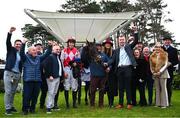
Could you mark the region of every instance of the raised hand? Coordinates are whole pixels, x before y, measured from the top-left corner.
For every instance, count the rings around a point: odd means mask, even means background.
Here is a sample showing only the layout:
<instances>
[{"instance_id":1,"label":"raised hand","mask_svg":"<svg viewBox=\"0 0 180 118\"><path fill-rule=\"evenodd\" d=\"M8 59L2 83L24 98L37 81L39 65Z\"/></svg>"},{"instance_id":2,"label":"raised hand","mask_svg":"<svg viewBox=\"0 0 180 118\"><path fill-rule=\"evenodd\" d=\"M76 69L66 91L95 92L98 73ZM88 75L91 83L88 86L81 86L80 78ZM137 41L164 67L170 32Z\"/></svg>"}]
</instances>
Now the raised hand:
<instances>
[{"instance_id":1,"label":"raised hand","mask_svg":"<svg viewBox=\"0 0 180 118\"><path fill-rule=\"evenodd\" d=\"M57 46L59 44L55 41L51 41L53 42L53 46Z\"/></svg>"},{"instance_id":2,"label":"raised hand","mask_svg":"<svg viewBox=\"0 0 180 118\"><path fill-rule=\"evenodd\" d=\"M51 46L53 46L54 42L52 41L48 41L48 45Z\"/></svg>"},{"instance_id":3,"label":"raised hand","mask_svg":"<svg viewBox=\"0 0 180 118\"><path fill-rule=\"evenodd\" d=\"M132 26L131 29L133 32L137 32L137 26Z\"/></svg>"},{"instance_id":4,"label":"raised hand","mask_svg":"<svg viewBox=\"0 0 180 118\"><path fill-rule=\"evenodd\" d=\"M108 67L108 63L103 63L104 68L105 67Z\"/></svg>"},{"instance_id":5,"label":"raised hand","mask_svg":"<svg viewBox=\"0 0 180 118\"><path fill-rule=\"evenodd\" d=\"M15 31L17 29L15 27L11 27L9 32L11 33Z\"/></svg>"},{"instance_id":6,"label":"raised hand","mask_svg":"<svg viewBox=\"0 0 180 118\"><path fill-rule=\"evenodd\" d=\"M23 38L22 43L24 44L29 41L28 40L27 38Z\"/></svg>"}]
</instances>

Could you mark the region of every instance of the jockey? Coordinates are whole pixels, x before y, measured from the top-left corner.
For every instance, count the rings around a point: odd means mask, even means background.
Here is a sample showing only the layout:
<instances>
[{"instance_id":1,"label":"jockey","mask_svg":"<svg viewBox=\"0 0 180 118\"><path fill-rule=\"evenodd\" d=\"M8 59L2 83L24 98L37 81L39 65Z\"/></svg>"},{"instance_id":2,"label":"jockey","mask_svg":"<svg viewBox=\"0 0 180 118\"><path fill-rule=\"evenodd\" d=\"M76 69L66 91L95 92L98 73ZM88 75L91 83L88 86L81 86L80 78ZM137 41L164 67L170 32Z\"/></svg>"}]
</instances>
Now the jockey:
<instances>
[{"instance_id":1,"label":"jockey","mask_svg":"<svg viewBox=\"0 0 180 118\"><path fill-rule=\"evenodd\" d=\"M69 74L68 75L64 82L64 84L65 94L64 92L66 103L66 107L69 108L69 94L68 92L70 89L71 88L73 92L72 91L73 101L73 108L77 108L76 103L77 95L78 83L77 78L73 77L72 69L71 68L70 63L76 58L80 58L80 54L76 47L75 46L76 41L75 38L71 37L69 37L67 43L67 47L62 50L61 55L61 59L64 65L64 69L65 73ZM77 62L73 62L74 65Z\"/></svg>"}]
</instances>

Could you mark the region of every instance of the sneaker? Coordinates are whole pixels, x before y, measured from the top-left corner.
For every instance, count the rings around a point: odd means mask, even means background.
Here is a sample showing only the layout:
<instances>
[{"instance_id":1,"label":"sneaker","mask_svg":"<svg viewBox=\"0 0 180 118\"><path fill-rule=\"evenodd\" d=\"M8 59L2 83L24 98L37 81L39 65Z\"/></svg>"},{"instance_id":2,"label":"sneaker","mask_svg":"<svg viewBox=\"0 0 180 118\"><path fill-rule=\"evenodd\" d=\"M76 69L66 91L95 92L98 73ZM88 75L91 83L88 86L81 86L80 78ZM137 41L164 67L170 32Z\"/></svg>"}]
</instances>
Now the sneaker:
<instances>
[{"instance_id":1,"label":"sneaker","mask_svg":"<svg viewBox=\"0 0 180 118\"><path fill-rule=\"evenodd\" d=\"M109 105L109 108L113 108L114 106L113 105Z\"/></svg>"},{"instance_id":2,"label":"sneaker","mask_svg":"<svg viewBox=\"0 0 180 118\"><path fill-rule=\"evenodd\" d=\"M35 114L35 110L34 109L32 110L28 111L33 114Z\"/></svg>"},{"instance_id":3,"label":"sneaker","mask_svg":"<svg viewBox=\"0 0 180 118\"><path fill-rule=\"evenodd\" d=\"M47 109L46 113L49 114L51 114L52 113L51 108L47 108Z\"/></svg>"},{"instance_id":4,"label":"sneaker","mask_svg":"<svg viewBox=\"0 0 180 118\"><path fill-rule=\"evenodd\" d=\"M161 107L156 105L155 105L154 107Z\"/></svg>"},{"instance_id":5,"label":"sneaker","mask_svg":"<svg viewBox=\"0 0 180 118\"><path fill-rule=\"evenodd\" d=\"M5 115L12 115L11 109L7 109L5 113Z\"/></svg>"},{"instance_id":6,"label":"sneaker","mask_svg":"<svg viewBox=\"0 0 180 118\"><path fill-rule=\"evenodd\" d=\"M10 112L17 113L17 109L16 111L15 107L12 107L10 110L12 111Z\"/></svg>"},{"instance_id":7,"label":"sneaker","mask_svg":"<svg viewBox=\"0 0 180 118\"><path fill-rule=\"evenodd\" d=\"M23 111L23 115L28 115L28 111Z\"/></svg>"},{"instance_id":8,"label":"sneaker","mask_svg":"<svg viewBox=\"0 0 180 118\"><path fill-rule=\"evenodd\" d=\"M168 108L165 106L160 107L163 109Z\"/></svg>"},{"instance_id":9,"label":"sneaker","mask_svg":"<svg viewBox=\"0 0 180 118\"><path fill-rule=\"evenodd\" d=\"M51 109L55 111L59 111L61 109L57 106L55 106Z\"/></svg>"}]
</instances>

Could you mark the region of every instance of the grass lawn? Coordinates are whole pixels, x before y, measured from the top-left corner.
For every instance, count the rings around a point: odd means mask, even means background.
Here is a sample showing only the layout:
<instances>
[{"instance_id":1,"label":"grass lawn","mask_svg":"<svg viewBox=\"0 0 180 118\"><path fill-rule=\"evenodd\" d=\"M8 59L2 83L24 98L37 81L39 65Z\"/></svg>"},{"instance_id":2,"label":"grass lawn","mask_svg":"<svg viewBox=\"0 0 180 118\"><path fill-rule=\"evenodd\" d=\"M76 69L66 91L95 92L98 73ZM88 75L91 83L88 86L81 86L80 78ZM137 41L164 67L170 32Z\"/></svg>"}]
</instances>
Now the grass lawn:
<instances>
[{"instance_id":1,"label":"grass lawn","mask_svg":"<svg viewBox=\"0 0 180 118\"><path fill-rule=\"evenodd\" d=\"M86 106L84 102L84 93L82 96L82 101L81 105L79 105L77 109L70 107L70 109L66 109L65 106L64 94L61 91L59 98L59 105L61 109L60 111L55 111L51 113L53 114L46 114L46 110L39 109L39 101L36 107L36 113L34 114L28 114L28 118L29 117L180 117L180 90L175 90L174 89L172 103L174 105L166 109L157 108L153 106L142 107L138 106L134 107L133 108L132 110L128 110L125 108L121 110L118 110L114 108L108 108L107 101L107 97L105 94L105 107L100 109L101 108L95 107L97 108L91 108L90 106ZM19 112L19 113L13 115L8 117L27 117L27 116L23 116L21 111L22 101L21 93L17 93L15 97L15 106ZM4 99L4 94L1 93L0 96L0 117L7 117L4 113L5 109L4 108L4 102L3 97ZM115 100L115 104L119 103L118 102L118 97L116 97ZM98 97L97 95L96 98L96 102L97 104ZM71 102L70 104L72 105L71 99L70 101ZM71 93L70 95L70 100L71 98Z\"/></svg>"}]
</instances>

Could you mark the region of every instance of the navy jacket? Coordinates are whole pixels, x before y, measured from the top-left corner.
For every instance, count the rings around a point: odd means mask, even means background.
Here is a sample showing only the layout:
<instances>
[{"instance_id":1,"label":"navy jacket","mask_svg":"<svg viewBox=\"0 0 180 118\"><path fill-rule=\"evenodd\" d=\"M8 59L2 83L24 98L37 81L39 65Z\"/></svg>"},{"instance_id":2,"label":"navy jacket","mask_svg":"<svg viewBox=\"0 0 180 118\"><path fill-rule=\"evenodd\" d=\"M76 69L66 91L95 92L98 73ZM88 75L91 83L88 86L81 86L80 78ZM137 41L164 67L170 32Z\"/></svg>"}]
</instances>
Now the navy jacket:
<instances>
[{"instance_id":1,"label":"navy jacket","mask_svg":"<svg viewBox=\"0 0 180 118\"><path fill-rule=\"evenodd\" d=\"M106 74L105 69L103 65L93 61L94 60L91 60L90 67L91 76L97 77L104 78ZM108 58L109 59L105 53L99 53L99 54L101 57L102 62L108 62Z\"/></svg>"},{"instance_id":2,"label":"navy jacket","mask_svg":"<svg viewBox=\"0 0 180 118\"><path fill-rule=\"evenodd\" d=\"M7 34L6 44L7 48L6 63L5 70L12 71L12 69L15 65L16 59L16 55L17 51L16 48L13 47L11 43L11 38L12 34L10 33ZM20 60L19 67L20 73L22 70L22 63Z\"/></svg>"},{"instance_id":3,"label":"navy jacket","mask_svg":"<svg viewBox=\"0 0 180 118\"><path fill-rule=\"evenodd\" d=\"M51 54L51 46L49 46L48 50L45 52L46 53L40 56L39 55L35 57L30 56L32 55L26 54L25 53L25 44L23 44L20 51L20 55L23 63L23 79L25 82L32 81L42 81L41 78L41 68L40 70L41 63L43 60Z\"/></svg>"},{"instance_id":4,"label":"navy jacket","mask_svg":"<svg viewBox=\"0 0 180 118\"><path fill-rule=\"evenodd\" d=\"M60 77L59 74L59 64L57 59L57 55L56 54L52 54L47 57L49 58L46 58L42 65L43 65L43 70L44 68L45 73L44 73L46 78L49 78L51 76L54 78ZM62 71L61 76L62 77L64 73L63 69L63 65L60 59L59 59L61 63L61 67Z\"/></svg>"},{"instance_id":5,"label":"navy jacket","mask_svg":"<svg viewBox=\"0 0 180 118\"><path fill-rule=\"evenodd\" d=\"M133 49L138 42L138 33L135 33L134 35L135 39L134 39L133 43L129 44L125 44L125 50L130 59L130 60L132 64L133 67L134 65L134 68L137 64L133 54ZM115 67L114 68L116 73L118 66L119 62L119 58L120 48L117 48L114 52L112 58L108 61L108 65L112 65L112 63Z\"/></svg>"}]
</instances>

